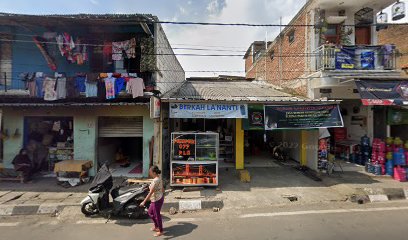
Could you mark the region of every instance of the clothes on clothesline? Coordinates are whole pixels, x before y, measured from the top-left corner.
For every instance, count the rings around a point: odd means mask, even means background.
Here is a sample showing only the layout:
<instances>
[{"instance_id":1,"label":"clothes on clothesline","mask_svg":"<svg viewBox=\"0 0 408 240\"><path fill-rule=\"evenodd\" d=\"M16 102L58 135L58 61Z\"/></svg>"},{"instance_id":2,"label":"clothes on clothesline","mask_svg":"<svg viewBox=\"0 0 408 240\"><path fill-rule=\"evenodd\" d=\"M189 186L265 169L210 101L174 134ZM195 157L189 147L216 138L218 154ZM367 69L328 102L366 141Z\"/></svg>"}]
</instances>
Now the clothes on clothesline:
<instances>
[{"instance_id":1,"label":"clothes on clothesline","mask_svg":"<svg viewBox=\"0 0 408 240\"><path fill-rule=\"evenodd\" d=\"M134 98L145 95L143 91L145 88L144 82L142 78L129 78L129 80L127 84L126 91L130 94L132 94L132 97Z\"/></svg>"},{"instance_id":2,"label":"clothes on clothesline","mask_svg":"<svg viewBox=\"0 0 408 240\"><path fill-rule=\"evenodd\" d=\"M106 73L79 73L74 77L66 77L65 74L57 73L53 74L53 77L47 76L40 72L36 73L23 73L19 75L22 80L26 81L26 88L30 91L30 96L43 98L47 101L53 101L66 98L73 98L81 96L90 97L98 97L102 99L113 99L120 95L130 94L134 98L136 98L144 95L145 85L145 81L141 78L137 77L137 74Z\"/></svg>"},{"instance_id":3,"label":"clothes on clothesline","mask_svg":"<svg viewBox=\"0 0 408 240\"><path fill-rule=\"evenodd\" d=\"M104 78L105 85L106 91L106 99L114 99L115 97L115 81L116 79L112 77L106 77L108 78Z\"/></svg>"},{"instance_id":4,"label":"clothes on clothesline","mask_svg":"<svg viewBox=\"0 0 408 240\"><path fill-rule=\"evenodd\" d=\"M68 33L64 33L62 34L57 35L56 40L58 47L59 50L62 56L66 58L68 62L73 63L80 65L84 64L84 62L88 60L87 48L86 45L82 44L81 39L77 38L74 42L74 38Z\"/></svg>"},{"instance_id":5,"label":"clothes on clothesline","mask_svg":"<svg viewBox=\"0 0 408 240\"><path fill-rule=\"evenodd\" d=\"M135 58L136 56L136 40L137 39L133 38L132 39L124 41L118 42L112 42L112 60L118 61L122 60L126 58Z\"/></svg>"}]
</instances>

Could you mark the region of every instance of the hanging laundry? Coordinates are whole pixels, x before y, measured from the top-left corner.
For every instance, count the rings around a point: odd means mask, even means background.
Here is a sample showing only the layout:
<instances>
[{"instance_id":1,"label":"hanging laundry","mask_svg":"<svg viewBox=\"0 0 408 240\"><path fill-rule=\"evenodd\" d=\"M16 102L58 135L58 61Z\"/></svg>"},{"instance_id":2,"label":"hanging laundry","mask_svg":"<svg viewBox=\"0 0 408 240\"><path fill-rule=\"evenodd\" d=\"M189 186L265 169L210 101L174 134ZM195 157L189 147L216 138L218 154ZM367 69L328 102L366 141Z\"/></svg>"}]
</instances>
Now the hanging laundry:
<instances>
[{"instance_id":1,"label":"hanging laundry","mask_svg":"<svg viewBox=\"0 0 408 240\"><path fill-rule=\"evenodd\" d=\"M112 56L112 43L110 42L104 42L103 50L102 50L104 57L109 58L113 57Z\"/></svg>"},{"instance_id":2,"label":"hanging laundry","mask_svg":"<svg viewBox=\"0 0 408 240\"><path fill-rule=\"evenodd\" d=\"M61 128L61 121L54 121L52 129L52 131L57 132L59 132Z\"/></svg>"},{"instance_id":3,"label":"hanging laundry","mask_svg":"<svg viewBox=\"0 0 408 240\"><path fill-rule=\"evenodd\" d=\"M120 93L122 90L126 90L126 87L125 78L116 78L115 85L115 93L116 95Z\"/></svg>"},{"instance_id":4,"label":"hanging laundry","mask_svg":"<svg viewBox=\"0 0 408 240\"><path fill-rule=\"evenodd\" d=\"M144 82L142 78L130 78L127 84L126 89L129 94L132 94L133 98L134 98L145 95L143 91L145 88Z\"/></svg>"},{"instance_id":5,"label":"hanging laundry","mask_svg":"<svg viewBox=\"0 0 408 240\"><path fill-rule=\"evenodd\" d=\"M57 93L55 88L56 86L56 80L52 78L46 77L43 82L44 98L44 100L49 101L53 101L57 100Z\"/></svg>"},{"instance_id":6,"label":"hanging laundry","mask_svg":"<svg viewBox=\"0 0 408 240\"><path fill-rule=\"evenodd\" d=\"M97 95L99 99L106 99L106 89L104 80L102 80L97 82L97 89L98 93Z\"/></svg>"},{"instance_id":7,"label":"hanging laundry","mask_svg":"<svg viewBox=\"0 0 408 240\"><path fill-rule=\"evenodd\" d=\"M84 94L86 91L85 80L86 82L86 75L79 75L75 77L75 86L76 90L80 93L78 94Z\"/></svg>"},{"instance_id":8,"label":"hanging laundry","mask_svg":"<svg viewBox=\"0 0 408 240\"><path fill-rule=\"evenodd\" d=\"M124 41L118 42L112 42L112 60L119 61L124 59L125 58L135 58L136 56L136 40L137 39L133 38L132 39Z\"/></svg>"},{"instance_id":9,"label":"hanging laundry","mask_svg":"<svg viewBox=\"0 0 408 240\"><path fill-rule=\"evenodd\" d=\"M112 77L112 74L108 74L108 77L104 79L106 91L106 99L114 99L115 97L115 81L116 79Z\"/></svg>"},{"instance_id":10,"label":"hanging laundry","mask_svg":"<svg viewBox=\"0 0 408 240\"><path fill-rule=\"evenodd\" d=\"M98 82L91 82L87 81L86 83L85 81L86 91L86 97L97 97L98 92L97 83Z\"/></svg>"},{"instance_id":11,"label":"hanging laundry","mask_svg":"<svg viewBox=\"0 0 408 240\"><path fill-rule=\"evenodd\" d=\"M67 95L67 89L66 85L67 79L64 77L58 77L56 81L56 86L57 98L60 99L65 99Z\"/></svg>"},{"instance_id":12,"label":"hanging laundry","mask_svg":"<svg viewBox=\"0 0 408 240\"><path fill-rule=\"evenodd\" d=\"M44 79L43 74L42 72L37 72L35 76L36 93L36 96L41 98L44 97L43 86Z\"/></svg>"},{"instance_id":13,"label":"hanging laundry","mask_svg":"<svg viewBox=\"0 0 408 240\"><path fill-rule=\"evenodd\" d=\"M143 37L145 38L141 38L140 43L141 52L140 69L141 72L153 72L157 70L156 57L154 51L154 39L150 37Z\"/></svg>"},{"instance_id":14,"label":"hanging laundry","mask_svg":"<svg viewBox=\"0 0 408 240\"><path fill-rule=\"evenodd\" d=\"M79 92L76 88L76 86L75 77L68 77L66 83L66 87L67 97L70 98L74 98L79 96Z\"/></svg>"},{"instance_id":15,"label":"hanging laundry","mask_svg":"<svg viewBox=\"0 0 408 240\"><path fill-rule=\"evenodd\" d=\"M58 47L59 51L63 57L64 55L68 62L73 63L80 65L84 64L84 62L88 60L88 57L86 45L82 43L80 38L77 38L75 42L73 37L67 33L66 33L61 34L56 36L56 40Z\"/></svg>"}]
</instances>

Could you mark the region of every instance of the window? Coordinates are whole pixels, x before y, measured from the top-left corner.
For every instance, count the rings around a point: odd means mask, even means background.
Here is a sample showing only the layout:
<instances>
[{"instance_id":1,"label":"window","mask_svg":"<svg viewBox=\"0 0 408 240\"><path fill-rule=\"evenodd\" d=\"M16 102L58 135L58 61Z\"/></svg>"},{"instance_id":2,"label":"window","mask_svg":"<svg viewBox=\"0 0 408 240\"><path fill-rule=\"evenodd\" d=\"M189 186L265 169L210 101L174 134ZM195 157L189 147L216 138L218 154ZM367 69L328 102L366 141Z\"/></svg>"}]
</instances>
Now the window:
<instances>
[{"instance_id":1,"label":"window","mask_svg":"<svg viewBox=\"0 0 408 240\"><path fill-rule=\"evenodd\" d=\"M288 37L289 43L293 43L295 40L295 30L291 30L288 34Z\"/></svg>"},{"instance_id":2,"label":"window","mask_svg":"<svg viewBox=\"0 0 408 240\"><path fill-rule=\"evenodd\" d=\"M272 50L269 55L271 60L273 60L275 56L275 52L276 51Z\"/></svg>"},{"instance_id":3,"label":"window","mask_svg":"<svg viewBox=\"0 0 408 240\"><path fill-rule=\"evenodd\" d=\"M5 88L7 84L8 89L9 88L10 88L12 76L12 70L11 72L12 66L12 54L11 49L12 51L12 46L10 41L3 41L1 42L0 43L0 88ZM0 34L0 38L5 39L11 40L12 39L10 35L6 34Z\"/></svg>"}]
</instances>

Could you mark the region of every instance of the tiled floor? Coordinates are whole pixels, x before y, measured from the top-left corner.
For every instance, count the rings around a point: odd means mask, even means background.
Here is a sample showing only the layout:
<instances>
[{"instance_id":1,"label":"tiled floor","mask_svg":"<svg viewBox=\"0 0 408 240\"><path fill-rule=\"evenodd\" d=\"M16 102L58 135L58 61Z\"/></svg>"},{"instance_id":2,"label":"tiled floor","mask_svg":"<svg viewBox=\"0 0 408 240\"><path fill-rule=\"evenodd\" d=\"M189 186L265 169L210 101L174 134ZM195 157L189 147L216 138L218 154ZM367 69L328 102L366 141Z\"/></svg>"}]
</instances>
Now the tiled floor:
<instances>
[{"instance_id":1,"label":"tiled floor","mask_svg":"<svg viewBox=\"0 0 408 240\"><path fill-rule=\"evenodd\" d=\"M124 168L119 165L120 164L113 164L110 168L112 172L112 176L115 177L132 177L137 178L142 177L142 173L138 174L133 174L129 173L130 171L136 167L138 163L131 163L129 167Z\"/></svg>"}]
</instances>

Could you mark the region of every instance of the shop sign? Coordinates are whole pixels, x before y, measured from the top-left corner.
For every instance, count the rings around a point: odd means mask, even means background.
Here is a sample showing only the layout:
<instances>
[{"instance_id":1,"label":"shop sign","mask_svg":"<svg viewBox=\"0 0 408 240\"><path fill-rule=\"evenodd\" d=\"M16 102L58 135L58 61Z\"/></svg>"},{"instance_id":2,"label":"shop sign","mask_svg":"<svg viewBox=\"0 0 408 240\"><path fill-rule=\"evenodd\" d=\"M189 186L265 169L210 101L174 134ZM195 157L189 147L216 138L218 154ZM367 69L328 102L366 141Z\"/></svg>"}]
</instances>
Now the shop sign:
<instances>
[{"instance_id":1,"label":"shop sign","mask_svg":"<svg viewBox=\"0 0 408 240\"><path fill-rule=\"evenodd\" d=\"M403 109L396 109L390 108L388 109L387 118L387 124L390 125L395 125L408 124L408 111Z\"/></svg>"},{"instance_id":2,"label":"shop sign","mask_svg":"<svg viewBox=\"0 0 408 240\"><path fill-rule=\"evenodd\" d=\"M150 100L150 117L151 119L160 118L160 109L161 103L159 98L155 97L151 97Z\"/></svg>"},{"instance_id":3,"label":"shop sign","mask_svg":"<svg viewBox=\"0 0 408 240\"><path fill-rule=\"evenodd\" d=\"M396 81L364 80L356 81L357 88L360 94L363 105L408 105L408 81Z\"/></svg>"},{"instance_id":4,"label":"shop sign","mask_svg":"<svg viewBox=\"0 0 408 240\"><path fill-rule=\"evenodd\" d=\"M243 121L244 130L264 130L264 109L263 105L248 105L248 118Z\"/></svg>"},{"instance_id":5,"label":"shop sign","mask_svg":"<svg viewBox=\"0 0 408 240\"><path fill-rule=\"evenodd\" d=\"M335 51L335 68L339 70L346 69L354 69L355 67L354 61L355 57L355 49L353 48L337 48Z\"/></svg>"},{"instance_id":6,"label":"shop sign","mask_svg":"<svg viewBox=\"0 0 408 240\"><path fill-rule=\"evenodd\" d=\"M186 160L193 159L194 161L195 155L196 140L194 134L183 134L185 135L176 136L178 137L173 139L173 152L174 154L173 159L176 160Z\"/></svg>"},{"instance_id":7,"label":"shop sign","mask_svg":"<svg viewBox=\"0 0 408 240\"><path fill-rule=\"evenodd\" d=\"M265 130L284 129L301 129L316 128L339 127L343 127L343 120L340 113L339 106L336 104L329 105L299 105L277 106L265 106Z\"/></svg>"},{"instance_id":8,"label":"shop sign","mask_svg":"<svg viewBox=\"0 0 408 240\"><path fill-rule=\"evenodd\" d=\"M225 118L248 118L248 109L247 104L214 104L192 103L170 103L170 118L206 118L210 119Z\"/></svg>"}]
</instances>

